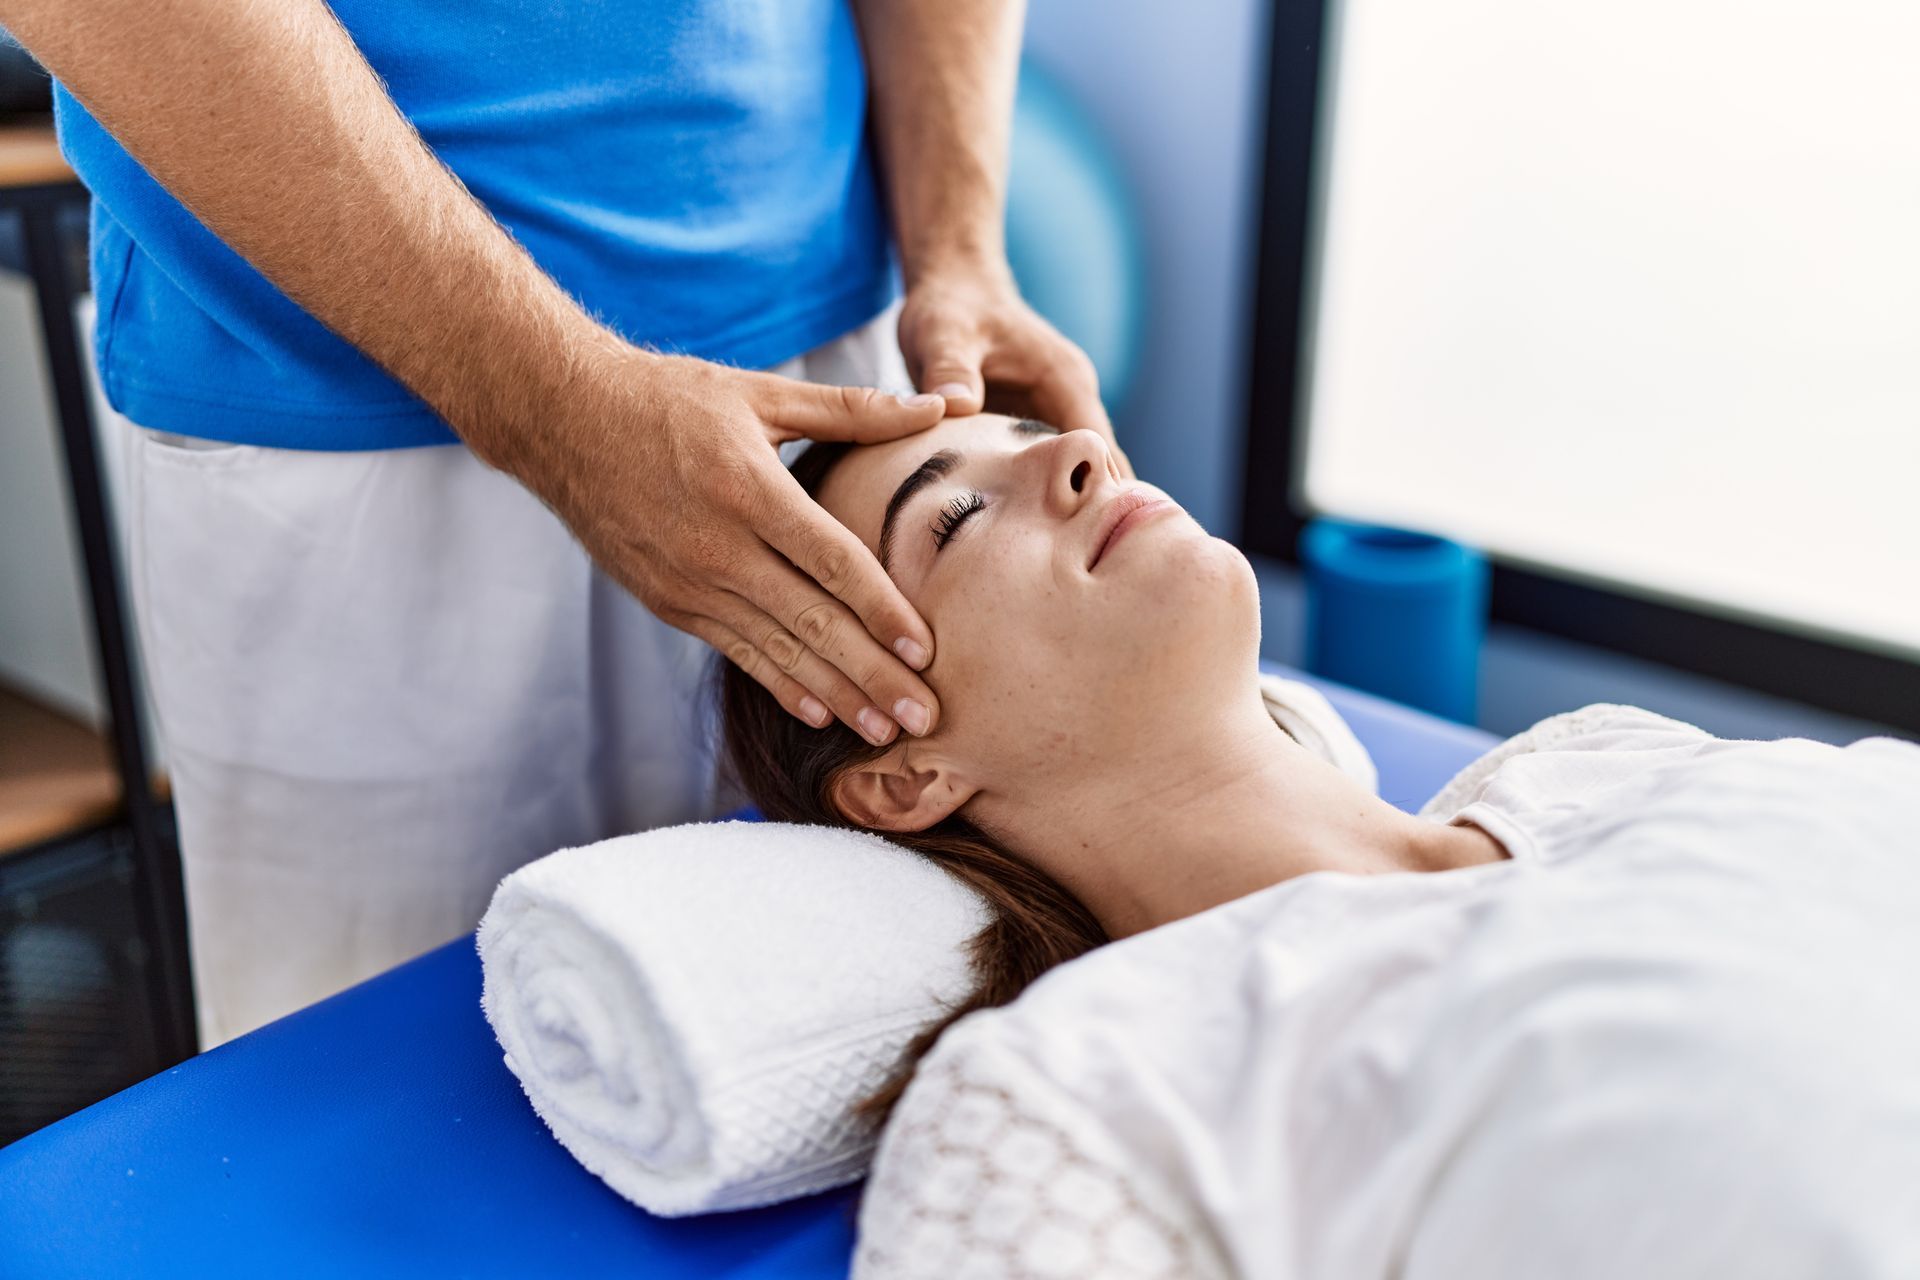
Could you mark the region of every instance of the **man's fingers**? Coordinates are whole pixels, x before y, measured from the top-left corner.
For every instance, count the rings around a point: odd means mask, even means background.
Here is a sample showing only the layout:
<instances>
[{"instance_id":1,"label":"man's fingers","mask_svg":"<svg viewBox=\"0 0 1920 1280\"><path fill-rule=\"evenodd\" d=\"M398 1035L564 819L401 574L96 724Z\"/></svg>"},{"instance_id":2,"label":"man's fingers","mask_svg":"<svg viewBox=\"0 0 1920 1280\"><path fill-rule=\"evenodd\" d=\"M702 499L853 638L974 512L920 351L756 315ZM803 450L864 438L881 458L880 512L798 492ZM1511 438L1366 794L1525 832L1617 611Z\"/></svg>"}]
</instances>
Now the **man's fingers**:
<instances>
[{"instance_id":1,"label":"man's fingers","mask_svg":"<svg viewBox=\"0 0 1920 1280\"><path fill-rule=\"evenodd\" d=\"M877 746L893 741L900 731L897 718L882 711L844 672L805 645L792 631L747 597L730 592L728 602L718 609L724 619L737 633L747 636L769 665L804 688L812 700L827 707L829 718L836 718ZM850 620L848 626L857 630L857 625Z\"/></svg>"},{"instance_id":2,"label":"man's fingers","mask_svg":"<svg viewBox=\"0 0 1920 1280\"><path fill-rule=\"evenodd\" d=\"M756 523L756 532L800 572L761 579L743 592L854 681L876 705L916 735L935 724L939 709L930 690L914 672L932 661L934 637L864 543L811 500L788 475L788 497ZM922 705L927 712L924 727L910 722L917 712L895 705L904 698Z\"/></svg>"},{"instance_id":3,"label":"man's fingers","mask_svg":"<svg viewBox=\"0 0 1920 1280\"><path fill-rule=\"evenodd\" d=\"M945 399L947 414L957 416L978 413L983 410L985 390L981 367L983 349L953 340L933 344L922 363L922 371L917 384L922 390Z\"/></svg>"},{"instance_id":4,"label":"man's fingers","mask_svg":"<svg viewBox=\"0 0 1920 1280\"><path fill-rule=\"evenodd\" d=\"M1118 445L1109 415L1099 396L1097 378L1088 364L1081 368L1081 362L1055 362L1046 366L1035 379L1031 399L1039 416L1064 430L1091 429L1105 436L1119 468L1129 478L1134 474L1130 461Z\"/></svg>"},{"instance_id":5,"label":"man's fingers","mask_svg":"<svg viewBox=\"0 0 1920 1280\"><path fill-rule=\"evenodd\" d=\"M778 636L760 643L790 673L826 698L840 717L872 739L871 725L862 719L863 708L871 707L915 736L925 736L937 723L938 703L928 685L895 654L869 634L860 618L844 603L786 565L777 572L747 582L739 591L767 613L791 636L796 650L784 653ZM830 689L810 672L808 658L816 658L850 682L849 689Z\"/></svg>"},{"instance_id":6,"label":"man's fingers","mask_svg":"<svg viewBox=\"0 0 1920 1280\"><path fill-rule=\"evenodd\" d=\"M1099 394L1097 376L1093 373L1091 364L1082 357L1076 360L1060 359L1048 361L1037 370L1032 380L1032 395L1036 406L1049 422L1063 430L1092 429L1112 438L1111 422Z\"/></svg>"},{"instance_id":7,"label":"man's fingers","mask_svg":"<svg viewBox=\"0 0 1920 1280\"><path fill-rule=\"evenodd\" d=\"M833 718L830 708L798 682L780 669L764 652L734 629L711 618L702 618L688 623L688 629L742 669L746 674L767 689L790 714L816 728L825 727Z\"/></svg>"},{"instance_id":8,"label":"man's fingers","mask_svg":"<svg viewBox=\"0 0 1920 1280\"><path fill-rule=\"evenodd\" d=\"M933 634L866 545L808 495L790 473L781 467L773 476L772 500L753 522L754 531L801 572L856 613L869 635L915 670L924 669L934 658Z\"/></svg>"},{"instance_id":9,"label":"man's fingers","mask_svg":"<svg viewBox=\"0 0 1920 1280\"><path fill-rule=\"evenodd\" d=\"M950 311L927 309L903 316L900 329L902 350L919 390L943 397L948 415L967 415L984 411L985 383L982 365L990 346L986 333L976 321L959 319Z\"/></svg>"},{"instance_id":10,"label":"man's fingers","mask_svg":"<svg viewBox=\"0 0 1920 1280\"><path fill-rule=\"evenodd\" d=\"M942 398L923 394L902 398L872 388L828 386L765 375L759 408L763 419L791 438L803 437L814 440L843 440L867 443L886 441L929 428L940 421L948 409Z\"/></svg>"}]
</instances>

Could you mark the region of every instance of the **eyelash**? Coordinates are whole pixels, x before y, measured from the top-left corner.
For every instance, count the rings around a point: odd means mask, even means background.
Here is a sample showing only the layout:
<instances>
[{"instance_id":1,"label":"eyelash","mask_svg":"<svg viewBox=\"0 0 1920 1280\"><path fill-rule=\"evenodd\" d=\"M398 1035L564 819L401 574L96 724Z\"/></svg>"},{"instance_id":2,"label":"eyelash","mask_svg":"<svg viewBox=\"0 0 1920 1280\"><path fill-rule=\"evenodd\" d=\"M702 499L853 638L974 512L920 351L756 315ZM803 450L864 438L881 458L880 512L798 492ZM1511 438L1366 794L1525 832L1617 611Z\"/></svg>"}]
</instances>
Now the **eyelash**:
<instances>
[{"instance_id":1,"label":"eyelash","mask_svg":"<svg viewBox=\"0 0 1920 1280\"><path fill-rule=\"evenodd\" d=\"M938 514L933 531L936 550L941 549L950 541L964 521L984 506L984 499L978 492L971 492L951 500Z\"/></svg>"}]
</instances>

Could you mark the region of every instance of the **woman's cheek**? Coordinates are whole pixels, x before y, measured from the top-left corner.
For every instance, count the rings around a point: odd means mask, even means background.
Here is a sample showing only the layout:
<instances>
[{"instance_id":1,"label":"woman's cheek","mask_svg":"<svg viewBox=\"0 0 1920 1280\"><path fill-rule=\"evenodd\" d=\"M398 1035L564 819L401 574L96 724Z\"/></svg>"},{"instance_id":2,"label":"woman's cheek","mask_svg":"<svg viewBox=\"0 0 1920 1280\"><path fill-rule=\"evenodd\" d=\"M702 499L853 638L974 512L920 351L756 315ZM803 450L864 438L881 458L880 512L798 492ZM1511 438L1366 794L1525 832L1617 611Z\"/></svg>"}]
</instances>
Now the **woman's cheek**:
<instances>
[{"instance_id":1,"label":"woman's cheek","mask_svg":"<svg viewBox=\"0 0 1920 1280\"><path fill-rule=\"evenodd\" d=\"M1050 655L1070 652L1079 633L1072 610L1053 580L1055 569L1051 546L1043 539L1004 536L977 541L964 560L957 558L916 604L936 636L936 659L928 674L945 709L956 698L987 703L1028 696L1054 673L1044 670Z\"/></svg>"}]
</instances>

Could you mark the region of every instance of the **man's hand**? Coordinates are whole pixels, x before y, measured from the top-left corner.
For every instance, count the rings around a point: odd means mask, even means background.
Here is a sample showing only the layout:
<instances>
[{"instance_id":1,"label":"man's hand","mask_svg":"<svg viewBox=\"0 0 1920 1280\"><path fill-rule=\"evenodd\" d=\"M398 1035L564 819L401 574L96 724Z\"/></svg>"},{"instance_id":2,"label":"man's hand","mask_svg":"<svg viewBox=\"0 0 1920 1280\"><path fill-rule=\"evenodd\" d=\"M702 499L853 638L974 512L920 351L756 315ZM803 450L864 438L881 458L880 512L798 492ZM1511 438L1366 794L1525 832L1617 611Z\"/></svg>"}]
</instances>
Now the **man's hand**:
<instances>
[{"instance_id":1,"label":"man's hand","mask_svg":"<svg viewBox=\"0 0 1920 1280\"><path fill-rule=\"evenodd\" d=\"M500 440L483 458L513 474L555 510L598 564L663 620L706 640L774 694L786 710L819 727L836 716L876 745L892 740L898 725L919 736L937 721L938 703L916 671L932 660L933 635L863 543L807 496L778 457L778 445L794 439L884 441L927 428L941 420L945 403L931 395L904 400L871 389L825 386L628 348L608 376L585 379L547 432ZM607 386L625 386L631 393L608 400Z\"/></svg>"},{"instance_id":2,"label":"man's hand","mask_svg":"<svg viewBox=\"0 0 1920 1280\"><path fill-rule=\"evenodd\" d=\"M922 276L909 289L899 321L900 345L917 388L943 397L951 415L989 411L1042 420L1063 430L1094 429L1106 437L1124 473L1132 476L1132 468L1115 441L1112 426L1099 396L1097 374L1088 356L1029 307L1019 295L1010 274L1001 270Z\"/></svg>"}]
</instances>

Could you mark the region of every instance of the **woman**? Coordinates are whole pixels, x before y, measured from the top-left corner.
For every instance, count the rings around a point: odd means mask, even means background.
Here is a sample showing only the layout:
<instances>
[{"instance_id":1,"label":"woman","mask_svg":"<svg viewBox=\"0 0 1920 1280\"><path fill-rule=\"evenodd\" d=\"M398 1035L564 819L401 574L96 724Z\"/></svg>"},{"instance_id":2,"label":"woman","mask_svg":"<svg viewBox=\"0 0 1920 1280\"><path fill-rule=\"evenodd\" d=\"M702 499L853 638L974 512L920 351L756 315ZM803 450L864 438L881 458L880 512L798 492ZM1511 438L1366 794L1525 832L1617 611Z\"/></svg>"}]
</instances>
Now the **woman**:
<instances>
[{"instance_id":1,"label":"woman","mask_svg":"<svg viewBox=\"0 0 1920 1280\"><path fill-rule=\"evenodd\" d=\"M1730 741L1641 709L1601 703L1545 720L1469 765L1415 816L1396 809L1280 731L1259 696L1257 591L1249 564L1148 485L1124 481L1098 436L981 414L885 445L810 449L795 476L875 551L934 631L942 721L933 733L874 745L843 728L807 729L737 670L723 675L723 722L736 774L769 817L879 830L937 859L988 896L998 919L976 943L980 990L872 1108L891 1115L863 1204L856 1276L1820 1276L1920 1276L1920 1022L1902 979L1920 970L1919 746L1882 737L1851 744Z\"/></svg>"}]
</instances>

